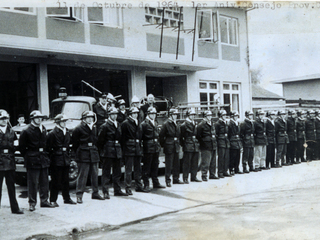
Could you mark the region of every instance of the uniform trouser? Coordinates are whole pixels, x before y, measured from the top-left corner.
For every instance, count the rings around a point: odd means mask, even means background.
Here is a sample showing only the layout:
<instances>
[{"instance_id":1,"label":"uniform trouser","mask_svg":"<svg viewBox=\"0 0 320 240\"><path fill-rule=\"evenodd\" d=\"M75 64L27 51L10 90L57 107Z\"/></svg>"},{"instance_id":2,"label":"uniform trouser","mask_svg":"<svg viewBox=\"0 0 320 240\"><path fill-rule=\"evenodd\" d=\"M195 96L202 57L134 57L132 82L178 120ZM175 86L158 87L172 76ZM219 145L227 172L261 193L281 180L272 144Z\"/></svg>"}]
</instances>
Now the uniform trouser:
<instances>
[{"instance_id":1,"label":"uniform trouser","mask_svg":"<svg viewBox=\"0 0 320 240\"><path fill-rule=\"evenodd\" d=\"M89 172L90 172L91 177L91 181L92 191L93 189L92 195L98 194L98 164L100 163L84 163L80 162L79 164L78 162L79 175L77 180L76 191L76 196L78 197L82 197L85 190L86 185Z\"/></svg>"},{"instance_id":2,"label":"uniform trouser","mask_svg":"<svg viewBox=\"0 0 320 240\"><path fill-rule=\"evenodd\" d=\"M270 167L270 163L272 168L273 167L275 166L275 144L271 143L270 142L267 146L266 159L266 166L267 168Z\"/></svg>"},{"instance_id":3,"label":"uniform trouser","mask_svg":"<svg viewBox=\"0 0 320 240\"><path fill-rule=\"evenodd\" d=\"M226 174L228 170L229 166L229 148L218 147L218 173L221 174Z\"/></svg>"},{"instance_id":4,"label":"uniform trouser","mask_svg":"<svg viewBox=\"0 0 320 240\"><path fill-rule=\"evenodd\" d=\"M69 190L69 166L51 166L50 171L51 169L51 179L50 198L50 202L56 202L58 197L59 190L62 190L62 195L64 200L66 201L70 199Z\"/></svg>"},{"instance_id":5,"label":"uniform trouser","mask_svg":"<svg viewBox=\"0 0 320 240\"><path fill-rule=\"evenodd\" d=\"M38 184L39 186L40 199L41 203L44 203L48 201L49 191L48 169L49 168L41 168L37 169L29 168L27 170L27 176L28 192L29 204L35 206L37 202L37 194Z\"/></svg>"},{"instance_id":6,"label":"uniform trouser","mask_svg":"<svg viewBox=\"0 0 320 240\"><path fill-rule=\"evenodd\" d=\"M293 163L296 156L297 148L297 141L289 141L291 142L287 144L287 148L286 161L288 163Z\"/></svg>"},{"instance_id":7,"label":"uniform trouser","mask_svg":"<svg viewBox=\"0 0 320 240\"><path fill-rule=\"evenodd\" d=\"M173 181L178 181L179 179L180 170L180 166L179 153L174 152L169 154L167 152L165 155L165 171L166 183L170 183L171 181L170 177L172 172L173 177Z\"/></svg>"},{"instance_id":8,"label":"uniform trouser","mask_svg":"<svg viewBox=\"0 0 320 240\"><path fill-rule=\"evenodd\" d=\"M265 167L266 163L266 145L258 145L254 146L254 162L255 168L260 168Z\"/></svg>"},{"instance_id":9,"label":"uniform trouser","mask_svg":"<svg viewBox=\"0 0 320 240\"><path fill-rule=\"evenodd\" d=\"M17 212L19 209L18 203L16 198L15 185L15 170L10 170L6 171L0 171L0 205L1 203L2 192L3 178L5 178L8 193L10 202L11 211L13 212Z\"/></svg>"},{"instance_id":10,"label":"uniform trouser","mask_svg":"<svg viewBox=\"0 0 320 240\"><path fill-rule=\"evenodd\" d=\"M306 150L306 156L307 160L313 160L317 159L315 157L316 148L315 150L316 146L316 141L314 140L310 140L306 142L308 143L307 144L308 146Z\"/></svg>"},{"instance_id":11,"label":"uniform trouser","mask_svg":"<svg viewBox=\"0 0 320 240\"><path fill-rule=\"evenodd\" d=\"M316 142L316 159L319 160L320 160L320 139L317 139Z\"/></svg>"},{"instance_id":12,"label":"uniform trouser","mask_svg":"<svg viewBox=\"0 0 320 240\"><path fill-rule=\"evenodd\" d=\"M243 170L244 172L247 168L247 165L249 165L249 169L252 170L254 169L253 164L254 147L244 147L243 150Z\"/></svg>"},{"instance_id":13,"label":"uniform trouser","mask_svg":"<svg viewBox=\"0 0 320 240\"><path fill-rule=\"evenodd\" d=\"M111 178L111 167L112 169L112 179L113 183L114 193L120 192L121 190L120 184L121 172L121 160L122 159L101 157L102 163L103 163L102 168L101 184L103 193L109 193L109 188L108 186L110 182Z\"/></svg>"},{"instance_id":14,"label":"uniform trouser","mask_svg":"<svg viewBox=\"0 0 320 240\"><path fill-rule=\"evenodd\" d=\"M287 144L277 144L277 149L276 160L276 164L279 165L281 163L282 166L285 162L284 161L284 157L286 154L287 148Z\"/></svg>"},{"instance_id":15,"label":"uniform trouser","mask_svg":"<svg viewBox=\"0 0 320 240\"><path fill-rule=\"evenodd\" d=\"M143 162L142 173L142 177L144 184L144 186L149 186L149 180L150 176L152 178L153 186L158 185L159 185L158 175L159 157L159 153L144 153Z\"/></svg>"},{"instance_id":16,"label":"uniform trouser","mask_svg":"<svg viewBox=\"0 0 320 240\"><path fill-rule=\"evenodd\" d=\"M126 189L131 189L132 177L132 167L134 167L134 178L136 186L136 189L142 189L141 176L141 157L139 156L125 156L125 183Z\"/></svg>"},{"instance_id":17,"label":"uniform trouser","mask_svg":"<svg viewBox=\"0 0 320 240\"><path fill-rule=\"evenodd\" d=\"M230 172L232 171L239 172L240 156L240 149L231 149L230 147L230 159L229 168Z\"/></svg>"},{"instance_id":18,"label":"uniform trouser","mask_svg":"<svg viewBox=\"0 0 320 240\"><path fill-rule=\"evenodd\" d=\"M296 161L299 162L299 158L301 162L305 161L304 155L304 151L305 149L303 145L304 145L305 141L303 138L298 138L297 144L297 148Z\"/></svg>"},{"instance_id":19,"label":"uniform trouser","mask_svg":"<svg viewBox=\"0 0 320 240\"><path fill-rule=\"evenodd\" d=\"M201 168L202 178L207 178L207 175L209 169L209 176L211 177L215 176L216 170L216 150L201 150Z\"/></svg>"},{"instance_id":20,"label":"uniform trouser","mask_svg":"<svg viewBox=\"0 0 320 240\"><path fill-rule=\"evenodd\" d=\"M191 180L197 179L196 178L197 173L198 169L199 153L200 152L184 152L183 161L183 180L188 179L189 174L191 171Z\"/></svg>"}]
</instances>

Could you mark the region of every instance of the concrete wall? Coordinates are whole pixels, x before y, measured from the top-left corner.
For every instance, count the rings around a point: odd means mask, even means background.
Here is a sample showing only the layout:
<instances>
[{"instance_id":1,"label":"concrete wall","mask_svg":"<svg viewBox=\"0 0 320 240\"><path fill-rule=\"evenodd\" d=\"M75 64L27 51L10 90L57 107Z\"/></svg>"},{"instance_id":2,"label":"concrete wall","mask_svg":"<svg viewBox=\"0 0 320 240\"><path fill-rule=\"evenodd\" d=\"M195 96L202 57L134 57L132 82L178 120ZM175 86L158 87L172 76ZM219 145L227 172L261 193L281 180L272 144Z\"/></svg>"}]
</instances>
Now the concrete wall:
<instances>
[{"instance_id":1,"label":"concrete wall","mask_svg":"<svg viewBox=\"0 0 320 240\"><path fill-rule=\"evenodd\" d=\"M306 100L320 100L320 79L316 79L316 80L303 81L297 82L283 83L283 94L286 99L298 99L300 98Z\"/></svg>"},{"instance_id":2,"label":"concrete wall","mask_svg":"<svg viewBox=\"0 0 320 240\"><path fill-rule=\"evenodd\" d=\"M124 36L123 29L114 28L110 27L95 25L91 24L90 27L90 43L96 45L108 46L113 47L124 48Z\"/></svg>"}]
</instances>

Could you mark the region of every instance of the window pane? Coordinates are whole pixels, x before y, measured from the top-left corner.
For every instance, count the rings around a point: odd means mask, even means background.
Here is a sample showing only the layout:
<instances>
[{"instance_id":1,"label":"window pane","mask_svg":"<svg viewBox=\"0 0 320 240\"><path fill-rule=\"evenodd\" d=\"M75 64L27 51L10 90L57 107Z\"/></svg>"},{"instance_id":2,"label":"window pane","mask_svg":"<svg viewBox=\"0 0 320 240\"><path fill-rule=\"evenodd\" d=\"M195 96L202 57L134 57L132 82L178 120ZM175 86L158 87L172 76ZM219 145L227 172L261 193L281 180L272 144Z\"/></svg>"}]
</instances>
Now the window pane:
<instances>
[{"instance_id":1,"label":"window pane","mask_svg":"<svg viewBox=\"0 0 320 240\"><path fill-rule=\"evenodd\" d=\"M214 99L214 97L215 93L209 93L210 100L210 104L215 104Z\"/></svg>"},{"instance_id":2,"label":"window pane","mask_svg":"<svg viewBox=\"0 0 320 240\"><path fill-rule=\"evenodd\" d=\"M237 44L236 41L236 20L234 19L229 19L229 43L232 44L236 45Z\"/></svg>"},{"instance_id":3,"label":"window pane","mask_svg":"<svg viewBox=\"0 0 320 240\"><path fill-rule=\"evenodd\" d=\"M224 94L224 104L230 104L230 94ZM230 105L223 108L227 111L228 115L230 112Z\"/></svg>"},{"instance_id":4,"label":"window pane","mask_svg":"<svg viewBox=\"0 0 320 240\"><path fill-rule=\"evenodd\" d=\"M233 84L232 86L232 90L239 90L239 85L237 85Z\"/></svg>"},{"instance_id":5,"label":"window pane","mask_svg":"<svg viewBox=\"0 0 320 240\"><path fill-rule=\"evenodd\" d=\"M57 7L48 7L47 9L46 7L47 14L50 15L68 15L68 8L66 7L59 8Z\"/></svg>"},{"instance_id":6,"label":"window pane","mask_svg":"<svg viewBox=\"0 0 320 240\"><path fill-rule=\"evenodd\" d=\"M217 89L217 84L215 83L210 83L210 89Z\"/></svg>"},{"instance_id":7,"label":"window pane","mask_svg":"<svg viewBox=\"0 0 320 240\"><path fill-rule=\"evenodd\" d=\"M201 105L207 105L208 103L207 93L200 93L200 101Z\"/></svg>"},{"instance_id":8,"label":"window pane","mask_svg":"<svg viewBox=\"0 0 320 240\"><path fill-rule=\"evenodd\" d=\"M200 82L199 84L199 88L202 89L206 89L207 87L207 83Z\"/></svg>"},{"instance_id":9,"label":"window pane","mask_svg":"<svg viewBox=\"0 0 320 240\"><path fill-rule=\"evenodd\" d=\"M228 84L223 84L223 89L225 90L229 90L230 89L230 85Z\"/></svg>"},{"instance_id":10,"label":"window pane","mask_svg":"<svg viewBox=\"0 0 320 240\"><path fill-rule=\"evenodd\" d=\"M22 11L29 12L33 12L33 9L32 8L24 7L15 7L14 10Z\"/></svg>"},{"instance_id":11,"label":"window pane","mask_svg":"<svg viewBox=\"0 0 320 240\"><path fill-rule=\"evenodd\" d=\"M211 11L199 11L198 16L198 28L199 38L212 38L211 30L212 26L212 20Z\"/></svg>"},{"instance_id":12,"label":"window pane","mask_svg":"<svg viewBox=\"0 0 320 240\"><path fill-rule=\"evenodd\" d=\"M228 34L227 23L227 19L223 17L220 17L220 26L221 38L221 42L226 43L228 43Z\"/></svg>"},{"instance_id":13,"label":"window pane","mask_svg":"<svg viewBox=\"0 0 320 240\"><path fill-rule=\"evenodd\" d=\"M88 7L88 21L92 21L103 22L103 8L95 7Z\"/></svg>"},{"instance_id":14,"label":"window pane","mask_svg":"<svg viewBox=\"0 0 320 240\"><path fill-rule=\"evenodd\" d=\"M239 95L237 94L232 94L232 110L239 111Z\"/></svg>"}]
</instances>

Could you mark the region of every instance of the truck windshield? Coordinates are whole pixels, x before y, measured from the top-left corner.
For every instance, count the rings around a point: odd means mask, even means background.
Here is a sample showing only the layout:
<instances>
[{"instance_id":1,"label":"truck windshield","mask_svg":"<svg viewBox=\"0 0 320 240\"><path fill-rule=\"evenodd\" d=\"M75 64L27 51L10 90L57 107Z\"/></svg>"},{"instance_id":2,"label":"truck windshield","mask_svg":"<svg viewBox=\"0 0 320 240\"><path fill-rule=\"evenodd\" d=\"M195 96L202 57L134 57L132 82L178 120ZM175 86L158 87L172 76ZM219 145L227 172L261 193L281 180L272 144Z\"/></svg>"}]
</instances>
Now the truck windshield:
<instances>
[{"instance_id":1,"label":"truck windshield","mask_svg":"<svg viewBox=\"0 0 320 240\"><path fill-rule=\"evenodd\" d=\"M89 104L84 102L56 102L52 104L52 108L51 115L52 118L61 113L66 115L68 118L73 119L81 119L81 114L85 111L91 110L89 108Z\"/></svg>"}]
</instances>

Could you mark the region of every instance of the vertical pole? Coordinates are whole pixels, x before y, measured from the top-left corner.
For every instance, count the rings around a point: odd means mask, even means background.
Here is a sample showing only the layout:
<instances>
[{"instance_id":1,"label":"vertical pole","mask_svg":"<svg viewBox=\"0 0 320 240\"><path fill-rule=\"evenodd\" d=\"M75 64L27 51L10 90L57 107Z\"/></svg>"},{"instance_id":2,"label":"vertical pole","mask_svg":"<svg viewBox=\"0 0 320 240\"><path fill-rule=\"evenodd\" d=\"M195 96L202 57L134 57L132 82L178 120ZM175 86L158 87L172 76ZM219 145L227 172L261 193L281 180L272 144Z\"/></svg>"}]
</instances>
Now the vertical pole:
<instances>
[{"instance_id":1,"label":"vertical pole","mask_svg":"<svg viewBox=\"0 0 320 240\"><path fill-rule=\"evenodd\" d=\"M176 55L176 59L178 59L179 52L179 48L180 34L181 24L181 20L182 8L184 7L180 7L180 11L178 25L178 33L177 44Z\"/></svg>"},{"instance_id":2,"label":"vertical pole","mask_svg":"<svg viewBox=\"0 0 320 240\"><path fill-rule=\"evenodd\" d=\"M161 58L162 48L163 35L164 21L164 16L165 8L163 8L162 19L161 31L160 46L159 58Z\"/></svg>"},{"instance_id":3,"label":"vertical pole","mask_svg":"<svg viewBox=\"0 0 320 240\"><path fill-rule=\"evenodd\" d=\"M192 62L194 59L194 55L195 41L196 30L197 18L197 6L195 9L195 13L194 28L193 42L192 55Z\"/></svg>"}]
</instances>

